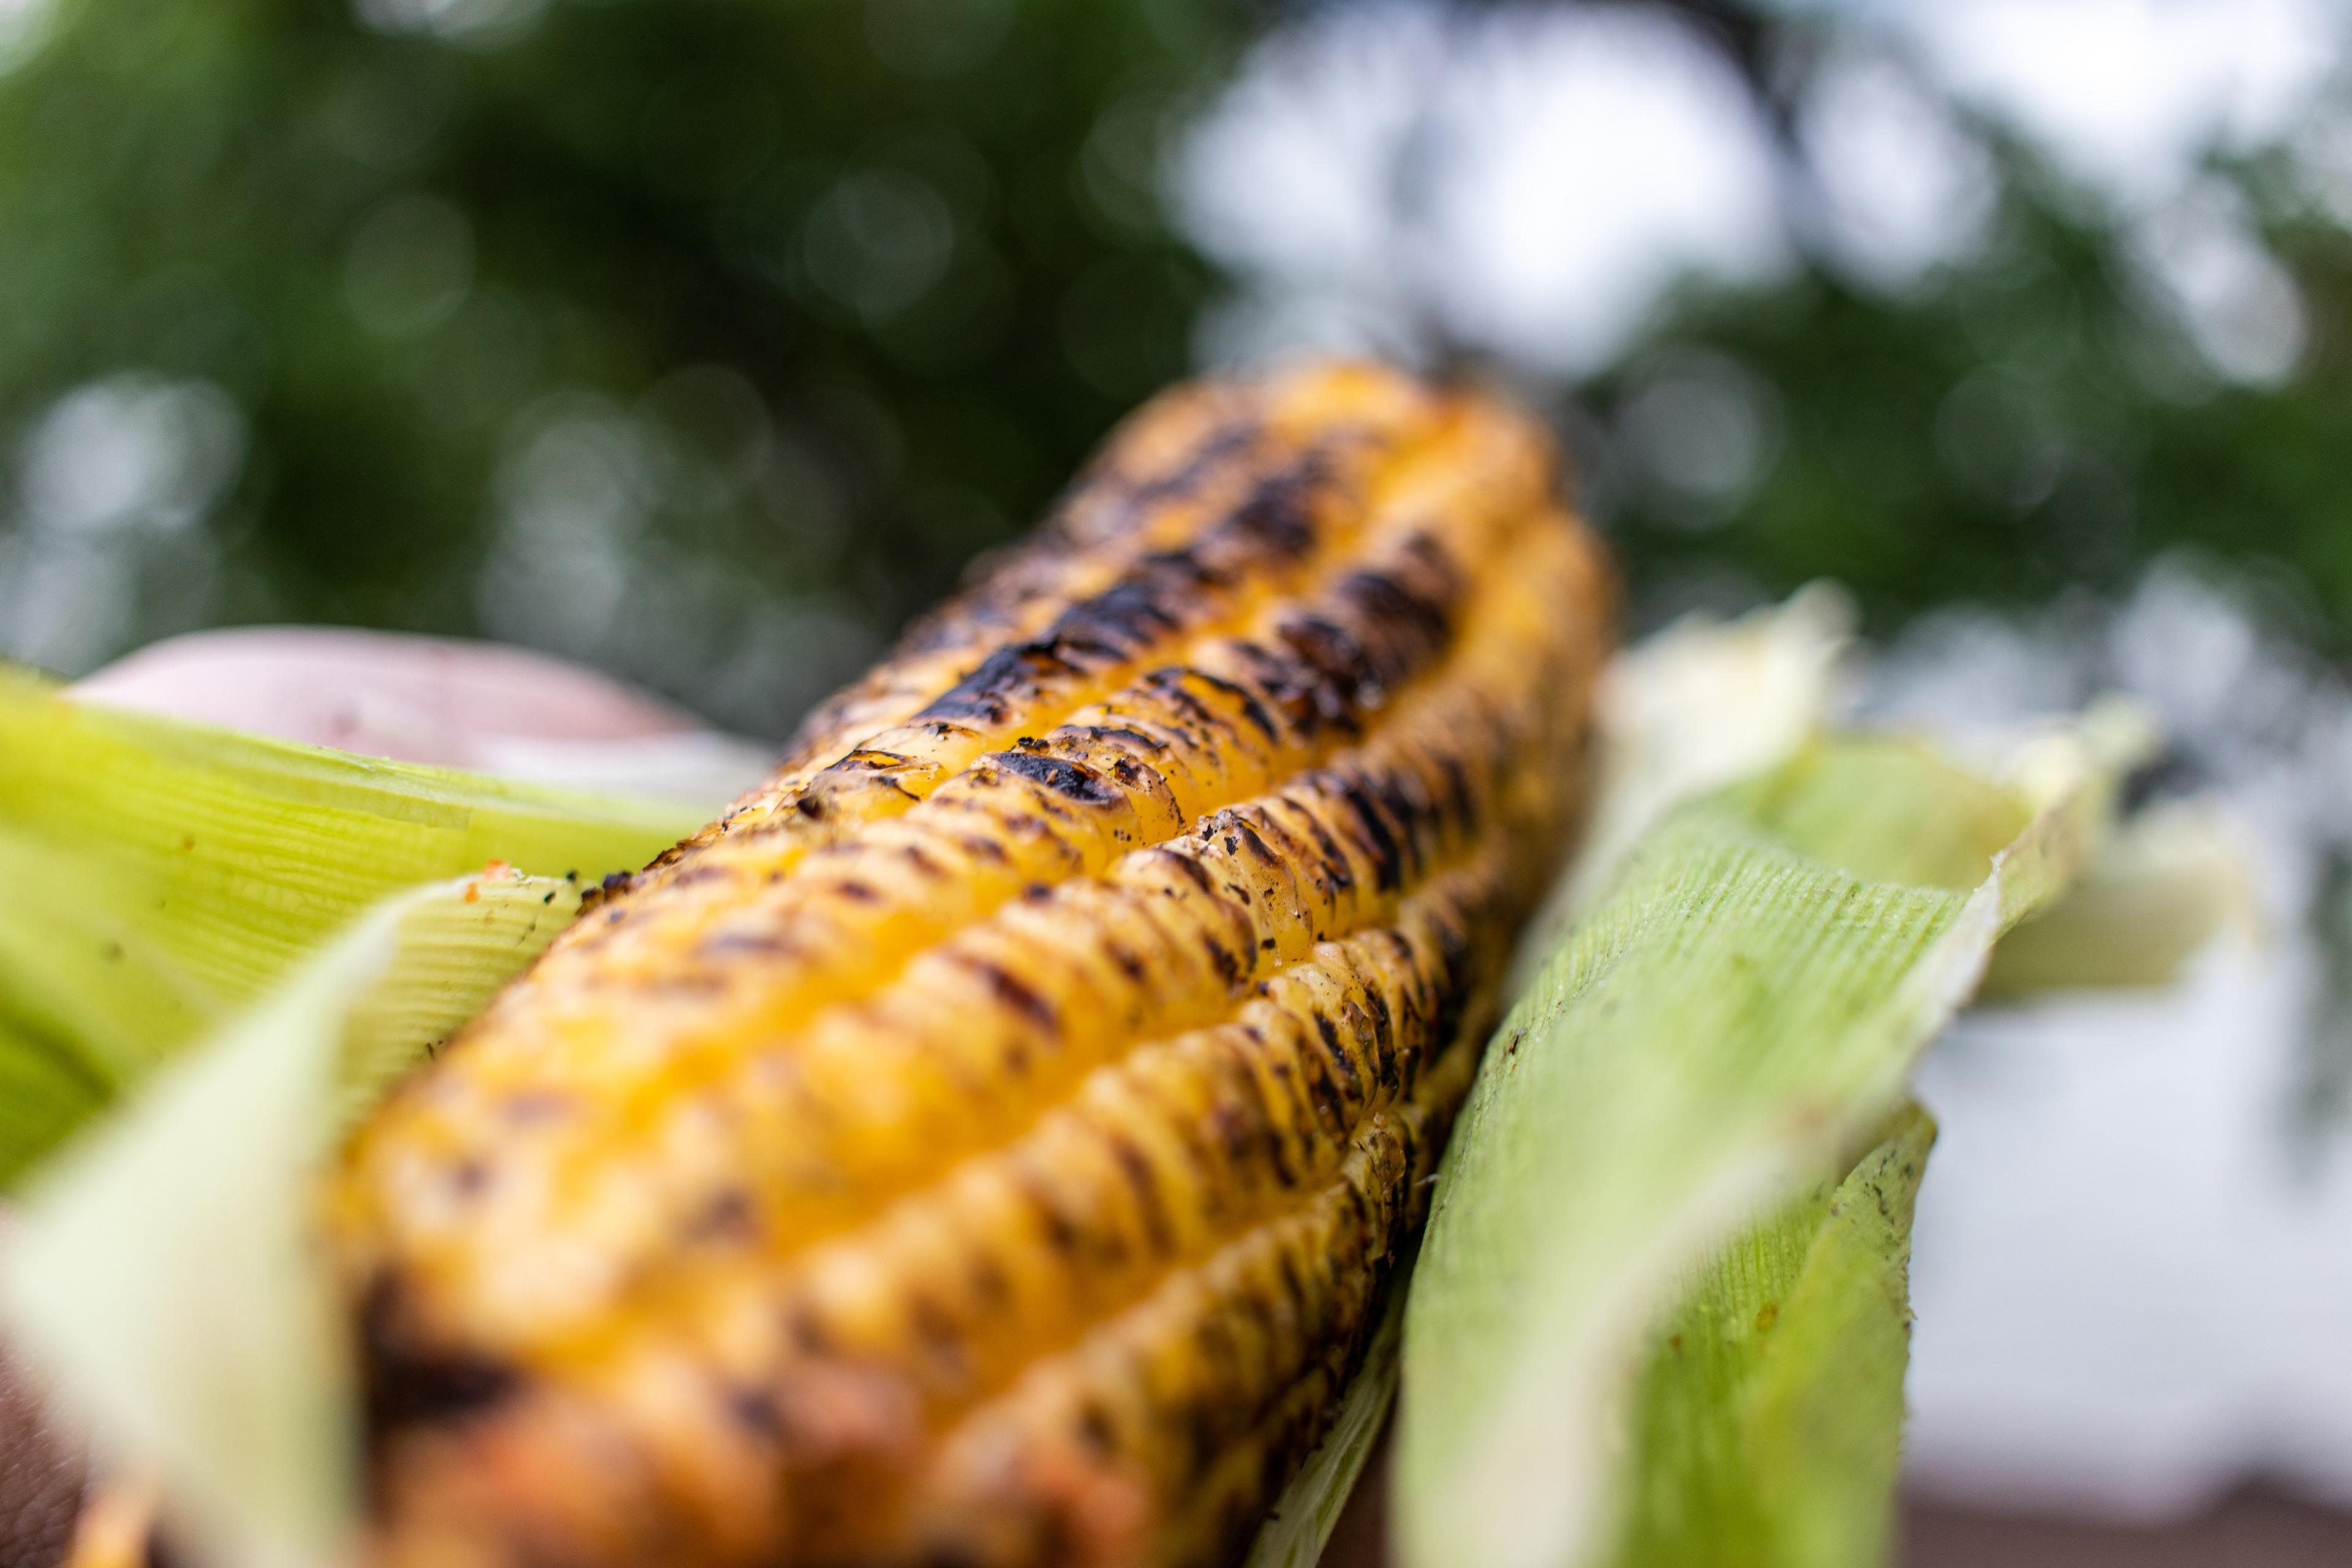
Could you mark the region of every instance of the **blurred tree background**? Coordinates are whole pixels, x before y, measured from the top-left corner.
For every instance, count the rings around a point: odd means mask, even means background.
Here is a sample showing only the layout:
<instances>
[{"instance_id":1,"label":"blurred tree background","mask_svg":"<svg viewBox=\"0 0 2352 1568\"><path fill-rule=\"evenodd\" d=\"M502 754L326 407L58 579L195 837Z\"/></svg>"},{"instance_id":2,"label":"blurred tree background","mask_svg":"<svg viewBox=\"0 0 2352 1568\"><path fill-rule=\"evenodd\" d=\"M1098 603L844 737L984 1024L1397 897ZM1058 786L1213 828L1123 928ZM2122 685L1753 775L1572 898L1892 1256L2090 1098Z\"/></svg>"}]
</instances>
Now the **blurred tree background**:
<instances>
[{"instance_id":1,"label":"blurred tree background","mask_svg":"<svg viewBox=\"0 0 2352 1568\"><path fill-rule=\"evenodd\" d=\"M1654 334L1585 388L1584 406L1601 426L1586 441L1613 480L1603 501L1630 552L1657 576L1686 573L1699 596L1749 603L1816 577L1835 577L1857 591L1871 630L1890 635L1922 612L1958 602L2017 608L2086 594L2112 603L2159 559L2188 556L2217 567L2276 630L2340 660L2352 630L2352 236L2313 184L2340 172L2295 166L2284 145L2245 158L2209 155L2167 207L2140 216L2097 205L2008 127L1964 111L1954 116L1985 156L1990 183L1978 250L1885 289L1818 258L1776 289L1684 298L1664 314ZM1791 118L1773 90L1839 47L1839 26L1816 16L1780 24L1753 81L1771 123L1786 133ZM1703 431L1715 379L1744 397L1756 455L1725 485L1699 430L1654 416L1679 392ZM1793 135L1781 146L1799 201L1819 201L1809 149Z\"/></svg>"},{"instance_id":2,"label":"blurred tree background","mask_svg":"<svg viewBox=\"0 0 2352 1568\"><path fill-rule=\"evenodd\" d=\"M2303 143L2199 143L2161 200L2095 200L2015 125L1939 81L1871 5L1278 5L1219 0L0 0L0 408L10 489L0 496L0 650L74 675L153 637L215 623L324 621L496 637L583 658L751 732L776 735L982 550L1024 527L1118 414L1196 364L1320 342L1501 374L1557 412L1635 585L1637 616L1764 597L1821 574L1846 580L1879 632L1954 599L2019 605L2126 590L2160 553L2188 544L2236 562L2302 645L2339 656L2352 629L2352 531L2346 528L2352 244ZM1453 58L1542 60L1539 20L1570 12L1611 22L1582 45L1620 79L1663 61L1755 132L1763 216L1708 266L1654 258L1656 288L1596 338L1515 338L1511 288L1544 286L1539 235L1516 284L1477 227L1539 205L1457 164L1507 93L1444 79ZM1841 153L1823 104L1856 84L1930 126L1974 183L1927 196L1966 216L1964 239L1889 268L1840 236ZM1640 151L1640 103L1586 138L1603 163ZM1297 126L1234 130L1253 93L1292 94ZM1532 139L1519 159L1538 196L1577 154ZM1555 224L1586 224L1608 201L1566 180ZM1330 167L1364 184L1373 214L1329 206ZM1484 215L1446 251L1446 213L1482 201ZM1645 184L1681 182L1670 137Z\"/></svg>"},{"instance_id":3,"label":"blurred tree background","mask_svg":"<svg viewBox=\"0 0 2352 1568\"><path fill-rule=\"evenodd\" d=\"M1078 0L58 0L58 11L0 0L21 58L0 83L0 421L16 435L16 500L0 539L0 644L70 674L161 634L218 622L322 621L500 637L587 658L756 732L779 733L808 701L861 668L896 623L948 587L964 559L1025 524L1117 414L1188 367L1190 318L1206 273L1160 221L1151 191L1155 127L1234 37L1213 6Z\"/></svg>"}]
</instances>

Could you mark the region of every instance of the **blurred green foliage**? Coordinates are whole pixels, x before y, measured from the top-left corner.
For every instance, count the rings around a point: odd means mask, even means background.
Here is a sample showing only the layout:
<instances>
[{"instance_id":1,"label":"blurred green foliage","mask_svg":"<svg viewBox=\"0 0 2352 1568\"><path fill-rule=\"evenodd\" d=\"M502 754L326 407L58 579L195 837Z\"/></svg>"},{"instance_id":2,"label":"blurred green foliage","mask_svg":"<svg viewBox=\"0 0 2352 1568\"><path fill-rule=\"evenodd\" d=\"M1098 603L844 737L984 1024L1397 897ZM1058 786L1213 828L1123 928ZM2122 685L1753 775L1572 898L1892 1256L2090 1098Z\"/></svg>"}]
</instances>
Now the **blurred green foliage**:
<instances>
[{"instance_id":1,"label":"blurred green foliage","mask_svg":"<svg viewBox=\"0 0 2352 1568\"><path fill-rule=\"evenodd\" d=\"M1222 0L0 0L0 432L10 433L15 500L0 492L0 650L75 673L154 636L209 624L311 619L504 637L572 655L673 694L732 726L776 734L982 551L1025 527L1113 417L1190 366L1194 321L1225 287L1172 229L1163 197L1168 147L1274 7ZM1987 251L1906 291L1871 291L1817 264L1763 291L1687 298L1615 368L1581 386L1537 385L1576 437L1592 504L1625 557L1639 615L1769 596L1820 575L1852 584L1879 632L1951 599L2032 605L2074 588L2123 590L2154 554L2189 544L2252 568L2305 638L2340 655L2352 641L2352 507L2340 476L2352 447L2352 241L2261 160L2221 169L2302 289L2306 342L2295 374L2275 385L2217 379L2151 304L2122 235L1992 127L1978 124L2003 175ZM1768 121L1787 128L1789 84L1859 12L1678 0L1739 67ZM1686 386L1729 379L1759 417L1760 458L1728 489L1691 469ZM56 9L9 68L8 20Z\"/></svg>"},{"instance_id":2,"label":"blurred green foliage","mask_svg":"<svg viewBox=\"0 0 2352 1568\"><path fill-rule=\"evenodd\" d=\"M1165 231L1151 193L1160 127L1233 38L1218 6L1149 0L61 0L47 37L0 86L0 429L32 429L15 527L22 653L77 671L136 642L188 625L277 618L488 634L551 646L673 692L732 723L772 732L871 657L877 638L1035 512L1114 416L1184 368L1203 270ZM208 530L140 490L140 473L189 463L190 420L233 447ZM37 420L72 388L86 460L42 489ZM35 624L104 595L76 577L131 563L127 616ZM204 481L147 472L147 491Z\"/></svg>"},{"instance_id":3,"label":"blurred green foliage","mask_svg":"<svg viewBox=\"0 0 2352 1568\"><path fill-rule=\"evenodd\" d=\"M1830 576L1855 590L1872 632L1887 636L1921 612L1957 602L2018 609L2079 594L2110 601L2130 591L2153 559L2179 555L2220 568L2286 636L2340 660L2352 647L2352 230L2315 196L2288 147L2202 158L2203 198L2242 222L2291 278L2301 342L2284 375L2231 376L2203 354L2140 250L2147 221L2070 178L2016 131L1962 103L1944 106L1986 153L1996 188L1987 242L1979 252L1892 290L1858 285L1814 249L1786 286L1729 294L1686 291L1633 353L1575 395L1568 422L1594 481L1593 505L1611 524L1653 618L1690 603L1742 605ZM1887 47L1873 6L1811 0L1658 0L1721 46L1773 131L1801 212L1812 172L1796 127L1797 100L1822 61ZM1692 370L1735 380L1762 415L1761 454L1748 480L1724 496L1693 486L1627 416L1646 391Z\"/></svg>"},{"instance_id":4,"label":"blurred green foliage","mask_svg":"<svg viewBox=\"0 0 2352 1568\"><path fill-rule=\"evenodd\" d=\"M1605 426L1591 447L1605 470L1599 501L1652 586L1683 582L1682 595L1735 601L1780 594L1814 577L1836 577L1856 590L1877 632L1945 603L2037 605L2071 590L2127 591L2151 558L2183 548L2230 562L2288 632L2341 656L2352 637L2352 347L2344 335L2352 292L2352 240L2339 230L2283 213L2266 236L2304 291L2309 336L2295 374L2280 386L2231 385L2201 366L2127 272L2114 237L2035 198L2032 168L2011 149L2005 232L1990 254L1922 293L1887 299L1816 271L1769 295L1692 301L1649 347L1589 391L1595 419L1613 423L1651 379L1697 355L1720 355L1762 392L1771 425L1755 488L1724 510L1651 472Z\"/></svg>"}]
</instances>

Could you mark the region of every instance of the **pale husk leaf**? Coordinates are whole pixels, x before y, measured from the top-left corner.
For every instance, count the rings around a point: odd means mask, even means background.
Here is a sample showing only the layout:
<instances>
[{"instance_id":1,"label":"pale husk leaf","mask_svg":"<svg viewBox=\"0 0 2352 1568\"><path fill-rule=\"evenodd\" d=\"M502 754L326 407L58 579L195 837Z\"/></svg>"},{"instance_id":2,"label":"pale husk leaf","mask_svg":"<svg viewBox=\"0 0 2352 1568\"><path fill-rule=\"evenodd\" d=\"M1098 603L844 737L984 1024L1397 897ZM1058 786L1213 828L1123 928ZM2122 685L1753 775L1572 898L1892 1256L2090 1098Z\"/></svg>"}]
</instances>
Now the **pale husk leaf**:
<instances>
[{"instance_id":1,"label":"pale husk leaf","mask_svg":"<svg viewBox=\"0 0 2352 1568\"><path fill-rule=\"evenodd\" d=\"M1897 740L1818 742L1769 773L1680 808L1645 837L1525 995L1491 1049L1447 1158L1407 1311L1397 1489L1400 1547L1412 1568L1561 1568L1601 1551L1611 1517L1611 1445L1641 1336L1688 1262L1795 1192L1894 1110L1916 1056L1973 992L1998 935L2048 901L2083 863L2102 829L2109 791L2090 747L2051 737L2019 770L2025 792L1998 787Z\"/></svg>"},{"instance_id":2,"label":"pale husk leaf","mask_svg":"<svg viewBox=\"0 0 2352 1568\"><path fill-rule=\"evenodd\" d=\"M499 875L428 886L387 900L302 964L272 996L157 1076L149 1089L40 1173L8 1247L0 1290L10 1332L115 1466L161 1479L180 1526L209 1561L263 1568L313 1568L338 1559L356 1520L356 1401L332 1292L306 1235L310 1176L344 1117L474 1013L577 912L579 891L567 881Z\"/></svg>"},{"instance_id":3,"label":"pale husk leaf","mask_svg":"<svg viewBox=\"0 0 2352 1568\"><path fill-rule=\"evenodd\" d=\"M397 890L505 863L544 875L594 879L640 866L707 817L704 809L584 794L369 758L78 702L25 672L0 665L0 874L11 894L0 910L0 1086L20 1089L0 1113L0 1183L11 1182L75 1126L229 1013L262 995L299 958L373 903Z\"/></svg>"}]
</instances>

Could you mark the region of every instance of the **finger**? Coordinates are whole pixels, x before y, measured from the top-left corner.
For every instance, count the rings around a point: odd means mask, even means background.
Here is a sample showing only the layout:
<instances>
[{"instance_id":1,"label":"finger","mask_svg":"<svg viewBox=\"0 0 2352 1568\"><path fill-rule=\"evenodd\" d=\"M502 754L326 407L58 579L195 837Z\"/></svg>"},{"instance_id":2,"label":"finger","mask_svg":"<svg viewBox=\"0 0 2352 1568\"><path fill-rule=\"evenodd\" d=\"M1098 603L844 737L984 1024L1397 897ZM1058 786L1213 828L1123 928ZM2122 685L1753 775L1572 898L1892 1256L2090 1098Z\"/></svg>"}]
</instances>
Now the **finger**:
<instances>
[{"instance_id":1,"label":"finger","mask_svg":"<svg viewBox=\"0 0 2352 1568\"><path fill-rule=\"evenodd\" d=\"M77 693L86 699L417 763L463 763L479 734L590 742L689 732L699 727L690 717L644 694L553 658L493 644L333 628L262 627L193 634L154 644L78 683Z\"/></svg>"},{"instance_id":2,"label":"finger","mask_svg":"<svg viewBox=\"0 0 2352 1568\"><path fill-rule=\"evenodd\" d=\"M344 629L268 627L192 634L156 644L78 683L74 693L82 700L184 718L366 754L523 777L722 803L761 777L771 759L770 748L719 734L676 707L586 669L551 657L494 644Z\"/></svg>"}]
</instances>

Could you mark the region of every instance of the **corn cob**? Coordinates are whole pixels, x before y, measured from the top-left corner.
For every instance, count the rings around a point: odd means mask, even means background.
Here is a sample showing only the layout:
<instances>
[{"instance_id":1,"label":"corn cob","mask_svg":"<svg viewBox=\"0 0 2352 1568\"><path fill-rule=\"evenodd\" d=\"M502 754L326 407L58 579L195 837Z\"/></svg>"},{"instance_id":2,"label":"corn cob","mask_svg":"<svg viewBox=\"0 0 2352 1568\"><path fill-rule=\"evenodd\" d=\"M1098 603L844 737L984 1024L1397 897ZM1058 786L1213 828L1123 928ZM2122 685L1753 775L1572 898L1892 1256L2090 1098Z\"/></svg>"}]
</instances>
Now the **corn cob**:
<instances>
[{"instance_id":1,"label":"corn cob","mask_svg":"<svg viewBox=\"0 0 2352 1568\"><path fill-rule=\"evenodd\" d=\"M1608 639L1606 574L1588 535L1556 506L1548 442L1511 412L1371 367L1338 366L1179 390L1133 418L1042 531L809 722L779 773L715 824L604 898L358 1133L330 1183L322 1213L364 1347L379 1563L394 1568L636 1564L1208 1564L1230 1560L1325 1421L1362 1344L1488 1027L1509 937L1545 880L1573 813L1591 682Z\"/></svg>"}]
</instances>

